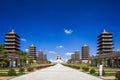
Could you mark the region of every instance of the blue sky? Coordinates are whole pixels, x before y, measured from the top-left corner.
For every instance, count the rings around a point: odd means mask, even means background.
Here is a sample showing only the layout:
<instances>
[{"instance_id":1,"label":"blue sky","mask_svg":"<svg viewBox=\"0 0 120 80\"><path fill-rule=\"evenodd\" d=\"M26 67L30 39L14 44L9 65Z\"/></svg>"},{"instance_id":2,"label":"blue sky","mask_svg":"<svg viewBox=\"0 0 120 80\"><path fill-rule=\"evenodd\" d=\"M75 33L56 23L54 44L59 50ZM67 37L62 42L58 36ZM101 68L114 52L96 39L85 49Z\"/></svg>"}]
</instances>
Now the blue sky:
<instances>
[{"instance_id":1,"label":"blue sky","mask_svg":"<svg viewBox=\"0 0 120 80\"><path fill-rule=\"evenodd\" d=\"M79 49L81 53L81 48L84 43L88 44L90 48L90 54L96 54L97 50L97 36L105 29L108 31L113 33L115 50L119 50L120 48L120 30L119 32L120 24L120 1L118 0L0 0L0 34L0 43L4 43L4 36L6 32L10 32L13 28L14 29L16 33L20 35L21 39L21 43L20 45L22 50L24 50L28 48L31 44L34 44L37 48L37 53L41 48L47 55L49 60L51 58L53 59L57 57L55 56L59 53L61 54L63 58L67 58L68 60L71 56L67 55L73 52L77 49Z\"/></svg>"}]
</instances>

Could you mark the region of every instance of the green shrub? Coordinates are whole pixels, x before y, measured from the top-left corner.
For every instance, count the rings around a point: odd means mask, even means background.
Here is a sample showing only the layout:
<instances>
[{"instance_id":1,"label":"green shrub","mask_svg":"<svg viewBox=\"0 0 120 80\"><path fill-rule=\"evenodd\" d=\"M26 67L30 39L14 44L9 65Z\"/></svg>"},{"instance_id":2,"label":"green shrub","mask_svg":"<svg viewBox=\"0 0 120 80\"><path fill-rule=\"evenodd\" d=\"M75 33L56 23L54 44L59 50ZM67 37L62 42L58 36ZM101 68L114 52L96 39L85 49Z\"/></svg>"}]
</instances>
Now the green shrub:
<instances>
[{"instance_id":1,"label":"green shrub","mask_svg":"<svg viewBox=\"0 0 120 80\"><path fill-rule=\"evenodd\" d=\"M22 73L26 70L24 68L20 68L19 71L19 73Z\"/></svg>"},{"instance_id":2,"label":"green shrub","mask_svg":"<svg viewBox=\"0 0 120 80\"><path fill-rule=\"evenodd\" d=\"M15 76L16 74L16 73L15 69L11 68L10 70L9 68L8 75L11 76Z\"/></svg>"},{"instance_id":3,"label":"green shrub","mask_svg":"<svg viewBox=\"0 0 120 80\"><path fill-rule=\"evenodd\" d=\"M90 72L90 74L94 74L95 73L95 69L91 69Z\"/></svg>"}]
</instances>

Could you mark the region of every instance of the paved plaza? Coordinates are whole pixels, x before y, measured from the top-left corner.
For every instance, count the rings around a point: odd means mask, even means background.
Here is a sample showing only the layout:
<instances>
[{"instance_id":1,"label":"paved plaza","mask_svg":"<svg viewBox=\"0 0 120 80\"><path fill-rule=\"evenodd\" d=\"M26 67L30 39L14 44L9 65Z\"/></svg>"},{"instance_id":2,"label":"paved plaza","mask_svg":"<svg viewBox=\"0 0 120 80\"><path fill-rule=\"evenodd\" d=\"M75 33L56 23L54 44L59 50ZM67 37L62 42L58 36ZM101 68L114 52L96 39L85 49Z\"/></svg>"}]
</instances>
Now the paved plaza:
<instances>
[{"instance_id":1,"label":"paved plaza","mask_svg":"<svg viewBox=\"0 0 120 80\"><path fill-rule=\"evenodd\" d=\"M50 67L40 70L38 70L34 72L24 75L11 79L9 80L103 80L97 77L92 76L88 74L82 72L78 70L73 69L62 65L61 64L57 64L57 65Z\"/></svg>"}]
</instances>

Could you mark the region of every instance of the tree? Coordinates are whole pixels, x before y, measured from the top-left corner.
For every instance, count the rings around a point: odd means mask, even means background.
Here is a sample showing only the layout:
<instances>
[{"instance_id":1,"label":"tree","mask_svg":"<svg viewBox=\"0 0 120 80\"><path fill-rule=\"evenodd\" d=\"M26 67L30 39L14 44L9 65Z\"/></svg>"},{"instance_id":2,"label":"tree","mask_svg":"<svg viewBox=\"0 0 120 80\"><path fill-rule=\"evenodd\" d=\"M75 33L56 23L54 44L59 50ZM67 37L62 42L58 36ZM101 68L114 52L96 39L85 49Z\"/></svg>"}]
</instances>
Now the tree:
<instances>
[{"instance_id":1,"label":"tree","mask_svg":"<svg viewBox=\"0 0 120 80\"><path fill-rule=\"evenodd\" d=\"M101 52L96 53L98 54L98 56L97 61L98 65L102 64L102 57Z\"/></svg>"},{"instance_id":2,"label":"tree","mask_svg":"<svg viewBox=\"0 0 120 80\"><path fill-rule=\"evenodd\" d=\"M9 58L7 56L7 52L4 48L4 45L2 44L0 44L0 53L1 51L0 58L0 63L3 67L3 69L8 62L9 64Z\"/></svg>"},{"instance_id":3,"label":"tree","mask_svg":"<svg viewBox=\"0 0 120 80\"><path fill-rule=\"evenodd\" d=\"M20 66L22 66L26 64L27 58L27 53L24 51L20 50L18 54L20 63Z\"/></svg>"},{"instance_id":4,"label":"tree","mask_svg":"<svg viewBox=\"0 0 120 80\"><path fill-rule=\"evenodd\" d=\"M71 63L71 59L70 58L67 62L67 63Z\"/></svg>"},{"instance_id":5,"label":"tree","mask_svg":"<svg viewBox=\"0 0 120 80\"><path fill-rule=\"evenodd\" d=\"M31 58L29 58L29 64L32 64L33 63L33 59Z\"/></svg>"}]
</instances>

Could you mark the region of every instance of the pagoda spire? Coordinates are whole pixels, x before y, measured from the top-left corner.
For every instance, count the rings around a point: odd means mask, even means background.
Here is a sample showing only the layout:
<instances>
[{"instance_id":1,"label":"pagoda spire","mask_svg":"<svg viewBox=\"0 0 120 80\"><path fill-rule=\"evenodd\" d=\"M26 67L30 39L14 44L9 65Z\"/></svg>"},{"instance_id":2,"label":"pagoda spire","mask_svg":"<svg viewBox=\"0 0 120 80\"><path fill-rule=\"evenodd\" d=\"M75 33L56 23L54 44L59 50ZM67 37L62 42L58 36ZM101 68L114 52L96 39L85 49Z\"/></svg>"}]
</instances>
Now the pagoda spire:
<instances>
[{"instance_id":1,"label":"pagoda spire","mask_svg":"<svg viewBox=\"0 0 120 80\"><path fill-rule=\"evenodd\" d=\"M110 33L105 30L107 29L104 29L103 34L107 34Z\"/></svg>"}]
</instances>

